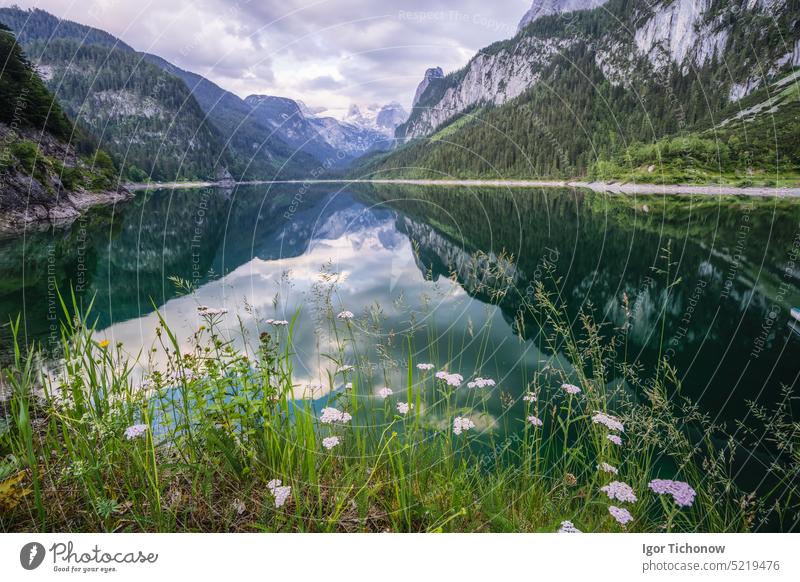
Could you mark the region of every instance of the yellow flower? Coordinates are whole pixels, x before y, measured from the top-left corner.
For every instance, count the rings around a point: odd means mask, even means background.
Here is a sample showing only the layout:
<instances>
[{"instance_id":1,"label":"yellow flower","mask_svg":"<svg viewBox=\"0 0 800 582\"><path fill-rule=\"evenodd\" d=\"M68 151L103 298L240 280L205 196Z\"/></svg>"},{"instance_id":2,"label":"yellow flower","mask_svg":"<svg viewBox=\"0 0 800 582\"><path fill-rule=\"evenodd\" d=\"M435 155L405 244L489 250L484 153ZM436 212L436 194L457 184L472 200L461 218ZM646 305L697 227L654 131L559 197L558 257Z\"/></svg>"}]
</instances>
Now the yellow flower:
<instances>
[{"instance_id":1,"label":"yellow flower","mask_svg":"<svg viewBox=\"0 0 800 582\"><path fill-rule=\"evenodd\" d=\"M109 344L110 343L109 340L103 340L98 343L100 348L106 348Z\"/></svg>"}]
</instances>

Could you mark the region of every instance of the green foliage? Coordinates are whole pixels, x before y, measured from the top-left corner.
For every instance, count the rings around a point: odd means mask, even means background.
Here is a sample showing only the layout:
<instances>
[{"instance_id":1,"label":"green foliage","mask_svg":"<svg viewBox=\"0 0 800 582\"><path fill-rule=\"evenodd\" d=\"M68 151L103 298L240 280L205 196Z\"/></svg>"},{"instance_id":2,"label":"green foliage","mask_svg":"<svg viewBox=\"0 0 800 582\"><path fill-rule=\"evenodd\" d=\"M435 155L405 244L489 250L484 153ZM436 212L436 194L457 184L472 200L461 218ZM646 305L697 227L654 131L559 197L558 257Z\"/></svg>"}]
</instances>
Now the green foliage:
<instances>
[{"instance_id":1,"label":"green foliage","mask_svg":"<svg viewBox=\"0 0 800 582\"><path fill-rule=\"evenodd\" d=\"M37 145L31 141L21 140L13 143L10 147L10 151L17 159L22 169L29 175L33 175L36 169L37 163L41 164L42 160L42 156Z\"/></svg>"},{"instance_id":2,"label":"green foliage","mask_svg":"<svg viewBox=\"0 0 800 582\"><path fill-rule=\"evenodd\" d=\"M274 128L255 119L249 105L200 76L177 68L156 56L134 51L131 47L106 32L57 18L41 10L23 10L14 6L0 9L0 18L19 34L19 39L36 63L50 67L53 73L48 82L79 129L72 141L82 155L91 155L98 146L110 153L128 179L142 181L148 179L167 180L215 179L223 166L237 177L271 179L277 176L300 177L309 168L320 164L311 156L288 145L274 135Z\"/></svg>"},{"instance_id":3,"label":"green foliage","mask_svg":"<svg viewBox=\"0 0 800 582\"><path fill-rule=\"evenodd\" d=\"M111 188L114 184L118 174L117 170L113 161L110 155L102 149L98 149L92 158L87 160L92 170L92 176L89 185L89 189L99 191Z\"/></svg>"},{"instance_id":4,"label":"green foliage","mask_svg":"<svg viewBox=\"0 0 800 582\"><path fill-rule=\"evenodd\" d=\"M385 157L366 158L354 174L380 173L382 177L412 177L513 178L632 177L649 179L638 165L666 164L662 171L649 180L714 181L714 172L731 174L725 179L745 180L751 169L779 180L798 171L798 136L800 114L795 97L785 95L773 103L782 105L772 120L752 124L740 119L720 128L720 121L753 104L748 98L731 105L729 95L733 83L748 81L763 62L773 62L790 50L793 40L782 36L787 29L797 36L795 21L799 6L792 2L768 18L737 0L738 10L721 1L704 16L710 27L723 9L731 14L723 67L716 56L702 66L680 68L672 62L657 74L646 58L637 56L630 33L651 8L629 0L610 0L602 10L576 12L567 19L557 15L538 19L513 38L499 42L480 51L480 55L496 55L504 51L519 56L537 46L527 40L571 41L543 66L534 65L539 79L529 91L499 107L480 111L471 123L452 119L431 136L414 140ZM432 84L398 136L429 107L436 107L445 91L455 86L465 76L466 68ZM607 61L609 52L618 55L627 51L624 80L611 78L597 63Z\"/></svg>"},{"instance_id":5,"label":"green foliage","mask_svg":"<svg viewBox=\"0 0 800 582\"><path fill-rule=\"evenodd\" d=\"M72 126L53 97L44 85L21 50L12 32L0 23L0 60L3 64L0 74L0 121L10 126L28 126L47 131L60 138L67 138L72 130Z\"/></svg>"},{"instance_id":6,"label":"green foliage","mask_svg":"<svg viewBox=\"0 0 800 582\"><path fill-rule=\"evenodd\" d=\"M623 531L607 512L609 500L599 488L615 479L631 484L639 498L629 505L634 517L627 531L747 531L756 512L771 500L754 501L739 491L726 475L725 451L714 445L709 426L690 404L684 409L666 394L678 382L675 370L659 365L651 384L644 385L638 369L624 369L625 382L648 394L646 403L627 398L622 382L613 381L613 361L618 345L605 343L588 313L573 330L558 300L540 284L532 301L521 307L535 312L547 334L543 349L550 372L534 372L525 384L538 397L516 412L514 438L496 438L477 429L455 432L452 419L480 413L484 404L482 390L470 390L459 400L429 372L417 370L414 354L436 357L410 343L399 365L409 367L401 398L415 407L401 415L389 401L376 401L366 361L341 375L353 388L332 394L325 404L353 416L344 422L322 423L310 400L297 393L292 361L295 327L310 324L298 315L284 328L271 326L240 351L223 326L223 315L208 309L189 345L177 338L161 315L156 352L166 368L150 371L146 386L137 386L135 366L122 349L96 337L89 316L62 302L64 369L58 380L43 376L45 399L37 402L30 397L37 376L35 351L25 358L21 348L5 375L13 390L14 417L8 431L0 437L0 452L31 472L30 481L18 482L19 492L3 519L5 530L136 531L555 531L566 518L585 531ZM693 506L679 510L648 491L647 480L660 475L656 460L667 457L676 468L669 473L688 482L698 491ZM319 324L336 339L329 357L339 367L349 350L358 350L360 324L337 320L332 312ZM608 440L609 429L591 419L597 410L612 411L625 422L624 448ZM275 478L291 488L285 504L276 508ZM572 382L583 388L580 397L564 396L562 383ZM598 461L618 467L616 475L596 471ZM697 443L689 437L688 424L705 431ZM338 436L334 450L324 449L323 438ZM795 499L780 498L781 507L788 511ZM541 427L525 420L532 416L546 420ZM332 285L323 292L334 297Z\"/></svg>"},{"instance_id":7,"label":"green foliage","mask_svg":"<svg viewBox=\"0 0 800 582\"><path fill-rule=\"evenodd\" d=\"M800 174L800 141L795 138L800 132L800 91L792 75L756 92L746 99L722 111L719 117L722 121L708 127L665 138L649 143L634 143L619 152L608 154L593 165L589 173L590 178L599 180L620 179L636 181L664 183L695 182L731 182L743 185L761 184L772 185L778 182L796 183Z\"/></svg>"},{"instance_id":8,"label":"green foliage","mask_svg":"<svg viewBox=\"0 0 800 582\"><path fill-rule=\"evenodd\" d=\"M47 43L33 42L28 49L40 63L55 68L50 83L67 112L86 131L98 137L100 147L122 160L146 171L161 180L214 178L216 165L227 161L217 131L207 123L205 116L182 81L141 60L137 54L95 45L86 45L70 40L56 40Z\"/></svg>"}]
</instances>

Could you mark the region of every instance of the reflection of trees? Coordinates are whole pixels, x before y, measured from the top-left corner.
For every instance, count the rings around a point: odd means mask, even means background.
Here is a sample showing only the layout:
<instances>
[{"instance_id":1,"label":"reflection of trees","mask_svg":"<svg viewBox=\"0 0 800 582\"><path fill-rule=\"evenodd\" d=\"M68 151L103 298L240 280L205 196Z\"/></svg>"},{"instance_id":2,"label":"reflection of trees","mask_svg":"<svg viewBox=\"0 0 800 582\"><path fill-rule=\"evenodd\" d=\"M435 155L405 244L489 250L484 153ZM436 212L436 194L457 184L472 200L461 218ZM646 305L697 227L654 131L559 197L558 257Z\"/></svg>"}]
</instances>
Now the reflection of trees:
<instances>
[{"instance_id":1,"label":"reflection of trees","mask_svg":"<svg viewBox=\"0 0 800 582\"><path fill-rule=\"evenodd\" d=\"M386 200L404 214L397 225L415 244L421 269L437 276L455 276L468 292L484 301L495 299L511 322L520 308L521 297L543 273L542 266L557 250L556 273L560 279L557 286L572 318L587 308L609 323L608 332L625 318L620 302L625 292L635 310L628 351L647 367L656 360L660 338L660 319L667 295L666 277L655 272L653 266L663 267L662 250L671 239L673 274L681 282L670 289L666 310L665 341L675 344L670 363L687 374L687 390L699 397L709 382L715 387L739 385L736 401L756 396L767 378L792 385L795 366L780 365L782 349L791 333L785 322L776 326L760 358L750 359L753 343L776 300L788 320L788 306L800 300L796 284L789 293L778 294L799 216L793 206L771 200L694 201L684 198L606 196L591 192L488 189L478 192L451 188L384 186L367 188L362 194L374 200ZM497 266L490 261L506 254L513 254L515 263L510 273L516 291L498 295L479 274ZM742 247L735 231L742 222L750 226L748 239L754 243ZM530 317L524 327L529 335L537 331ZM753 379L746 387L740 376L748 359L745 378ZM733 258L737 253L741 257L737 265Z\"/></svg>"},{"instance_id":2,"label":"reflection of trees","mask_svg":"<svg viewBox=\"0 0 800 582\"><path fill-rule=\"evenodd\" d=\"M316 220L315 210L328 195L329 190L309 189L298 198L296 188L245 186L233 190L218 189L157 191L139 196L124 206L93 211L64 231L38 233L0 242L0 312L4 322L24 309L24 322L29 339L43 339L51 330L53 312L61 318L61 308L56 306L55 285L64 290L75 287L78 300L85 307L94 298L93 312L100 327L151 312L154 304L161 305L177 293L167 278L175 275L198 284L208 280L210 270L221 275L257 256L266 260L300 254L307 248ZM288 221L283 216L292 208L291 237L286 237ZM0 337L7 346L7 328L2 328ZM339 204L353 204L348 197Z\"/></svg>"}]
</instances>

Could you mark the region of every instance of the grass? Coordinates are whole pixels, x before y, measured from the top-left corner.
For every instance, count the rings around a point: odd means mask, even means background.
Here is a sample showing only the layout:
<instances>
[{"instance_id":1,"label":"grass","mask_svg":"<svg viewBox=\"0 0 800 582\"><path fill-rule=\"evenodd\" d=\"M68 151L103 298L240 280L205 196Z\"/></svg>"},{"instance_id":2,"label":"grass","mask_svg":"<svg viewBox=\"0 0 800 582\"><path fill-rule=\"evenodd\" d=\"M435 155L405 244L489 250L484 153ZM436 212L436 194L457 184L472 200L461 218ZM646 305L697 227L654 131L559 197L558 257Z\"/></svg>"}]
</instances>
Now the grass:
<instances>
[{"instance_id":1,"label":"grass","mask_svg":"<svg viewBox=\"0 0 800 582\"><path fill-rule=\"evenodd\" d=\"M521 307L541 325L540 348L551 355L535 369L521 369L523 392L511 395L500 385L451 387L434 375L438 369L457 374L458 348L454 340L444 354L434 341L417 347L412 336L394 338L404 356L367 362L363 330L376 321L369 311L359 319L336 316L349 306L337 305L336 281L331 277L322 298L319 319L299 312L288 322L259 321L260 335L250 339L240 318L207 308L187 350L162 318L154 346L134 355L96 338L89 313L80 314L75 301L62 303L62 362L55 372L42 365L38 350L18 343L19 322L12 324L15 340L13 361L2 373L11 395L4 429L0 427L0 528L4 531L162 531L398 532L557 531L566 520L585 532L645 531L749 531L775 506L788 521L798 507L789 485L797 461L785 465L773 496L758 498L740 491L730 480L726 446L713 439L713 430L694 406L682 399L676 372L664 363L648 374L624 361L628 324L608 334L585 313L577 327L570 324L557 294L541 283ZM294 374L293 332L302 325L314 325L333 342L326 361L328 395L318 403L304 396ZM647 488L656 477L684 480L697 492L692 507L681 508ZM379 398L375 369L397 366L405 381L386 399ZM600 488L614 481L630 484L638 500L634 503L612 502ZM622 434L592 420L599 411L616 415L625 424ZM623 527L609 515L610 504L627 508L634 518ZM488 399L499 395L507 413L495 419L486 413ZM343 422L322 423L320 404L346 414ZM453 421L456 417L470 418L475 426L456 434ZM277 480L290 489L284 504L276 508ZM600 462L614 466L618 475L597 470ZM567 394L564 383L580 386L580 394ZM158 368L149 363L156 353L167 363ZM329 450L322 443L335 435L340 443ZM399 413L398 401L413 405L408 414ZM609 441L609 434L621 435L622 447ZM542 427L525 420L532 415L542 420ZM431 371L418 368L421 363L435 364ZM233 332L224 323L236 320Z\"/></svg>"}]
</instances>

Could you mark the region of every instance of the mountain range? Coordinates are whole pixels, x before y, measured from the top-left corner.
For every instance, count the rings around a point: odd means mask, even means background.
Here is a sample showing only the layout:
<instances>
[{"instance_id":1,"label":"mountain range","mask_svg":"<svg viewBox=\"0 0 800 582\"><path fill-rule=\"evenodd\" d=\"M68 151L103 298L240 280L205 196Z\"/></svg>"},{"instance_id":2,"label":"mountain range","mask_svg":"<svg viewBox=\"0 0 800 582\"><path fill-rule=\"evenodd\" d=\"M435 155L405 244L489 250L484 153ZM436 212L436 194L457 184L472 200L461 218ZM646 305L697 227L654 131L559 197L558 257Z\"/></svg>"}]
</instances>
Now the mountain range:
<instances>
[{"instance_id":1,"label":"mountain range","mask_svg":"<svg viewBox=\"0 0 800 582\"><path fill-rule=\"evenodd\" d=\"M535 0L520 21L515 36L482 48L463 68L447 73L432 63L416 90L409 114L396 101L386 105L352 106L340 120L293 99L270 95L237 96L197 73L185 70L156 55L140 52L107 32L60 19L39 9L0 8L0 21L15 32L17 40L75 128L69 139L87 142L78 149L109 151L114 163L128 180L302 178L318 167L326 174L391 177L546 178L585 177L601 180L635 180L666 183L728 181L767 184L800 178L800 96L796 75L800 62L800 0Z\"/></svg>"},{"instance_id":2,"label":"mountain range","mask_svg":"<svg viewBox=\"0 0 800 582\"><path fill-rule=\"evenodd\" d=\"M536 0L520 22L516 36L481 49L462 69L445 74L439 67L429 68L418 88L408 120L397 128L396 138L405 144L386 154L369 156L353 173L359 175L434 177L558 177L591 176L598 179L712 181L721 176L745 183L760 176L766 184L777 175L794 175L800 171L798 88L793 72L800 64L800 2L792 0Z\"/></svg>"},{"instance_id":3,"label":"mountain range","mask_svg":"<svg viewBox=\"0 0 800 582\"><path fill-rule=\"evenodd\" d=\"M16 33L17 39L70 118L87 133L96 137L101 147L110 152L126 177L134 181L190 179L266 179L303 176L312 168L340 170L365 153L392 148L394 128L406 118L405 112L395 103L376 109L375 119L347 119L343 121L321 116L295 101L284 97L253 95L243 99L198 74L180 68L156 55L141 53L114 36L94 28L59 19L41 9L25 10L14 7L0 9L0 21Z\"/></svg>"}]
</instances>

